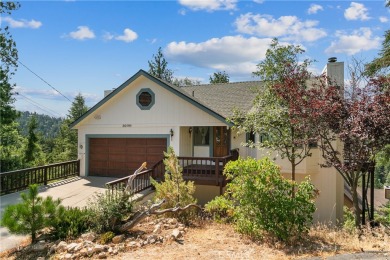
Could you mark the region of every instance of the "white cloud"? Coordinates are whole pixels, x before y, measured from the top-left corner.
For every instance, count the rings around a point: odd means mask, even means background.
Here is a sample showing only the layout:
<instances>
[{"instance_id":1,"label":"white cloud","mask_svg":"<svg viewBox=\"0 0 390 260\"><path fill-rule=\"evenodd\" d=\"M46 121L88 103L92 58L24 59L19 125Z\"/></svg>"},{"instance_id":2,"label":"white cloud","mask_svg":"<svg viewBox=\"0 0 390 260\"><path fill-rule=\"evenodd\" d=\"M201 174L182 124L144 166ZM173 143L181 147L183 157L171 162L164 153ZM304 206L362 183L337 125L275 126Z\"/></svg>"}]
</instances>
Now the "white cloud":
<instances>
[{"instance_id":1,"label":"white cloud","mask_svg":"<svg viewBox=\"0 0 390 260\"><path fill-rule=\"evenodd\" d=\"M179 0L179 3L184 6L192 10L196 11L203 10L211 12L213 11L220 10L232 10L236 9L236 6L237 0L185 0Z\"/></svg>"},{"instance_id":2,"label":"white cloud","mask_svg":"<svg viewBox=\"0 0 390 260\"><path fill-rule=\"evenodd\" d=\"M114 35L110 34L112 33L106 32L103 34L103 39L107 41L109 41L113 39L114 37Z\"/></svg>"},{"instance_id":3,"label":"white cloud","mask_svg":"<svg viewBox=\"0 0 390 260\"><path fill-rule=\"evenodd\" d=\"M379 17L380 22L385 23L389 21L390 20L386 17L382 16Z\"/></svg>"},{"instance_id":4,"label":"white cloud","mask_svg":"<svg viewBox=\"0 0 390 260\"><path fill-rule=\"evenodd\" d=\"M253 0L253 2L260 4L261 4L265 1L263 0Z\"/></svg>"},{"instance_id":5,"label":"white cloud","mask_svg":"<svg viewBox=\"0 0 390 260\"><path fill-rule=\"evenodd\" d=\"M359 20L363 21L371 19L370 18L368 15L368 9L362 4L354 2L353 1L350 5L350 7L346 9L344 13L344 17L348 20Z\"/></svg>"},{"instance_id":6,"label":"white cloud","mask_svg":"<svg viewBox=\"0 0 390 260\"><path fill-rule=\"evenodd\" d=\"M124 29L124 34L119 36L115 37L116 40L123 41L127 43L131 42L137 39L138 37L137 33L132 30L128 28Z\"/></svg>"},{"instance_id":7,"label":"white cloud","mask_svg":"<svg viewBox=\"0 0 390 260\"><path fill-rule=\"evenodd\" d=\"M259 62L261 60L265 58L265 54L272 40L271 38L266 38L262 39L254 37L246 38L242 36L227 36L220 38L213 38L206 41L198 43L184 42L170 42L166 48L164 53L168 59L181 63L188 64L199 67L207 68L211 68L215 70L225 71L230 75L235 75L250 74L256 70L256 66Z\"/></svg>"},{"instance_id":8,"label":"white cloud","mask_svg":"<svg viewBox=\"0 0 390 260\"><path fill-rule=\"evenodd\" d=\"M318 21L312 20L301 21L297 16L282 16L275 20L271 15L265 15L248 13L242 15L236 19L235 24L238 32L252 35L270 37L282 37L282 40L286 40L305 41L310 42L315 41L327 35L325 31L320 28L316 28Z\"/></svg>"},{"instance_id":9,"label":"white cloud","mask_svg":"<svg viewBox=\"0 0 390 260\"><path fill-rule=\"evenodd\" d=\"M11 28L29 28L36 29L42 26L42 22L31 19L33 20L28 21L24 19L18 20L14 20L13 18L9 17L5 17L1 19L8 23Z\"/></svg>"},{"instance_id":10,"label":"white cloud","mask_svg":"<svg viewBox=\"0 0 390 260\"><path fill-rule=\"evenodd\" d=\"M74 31L69 33L69 37L70 37L77 40L94 39L95 37L95 35L93 31L86 26L77 26L78 30Z\"/></svg>"},{"instance_id":11,"label":"white cloud","mask_svg":"<svg viewBox=\"0 0 390 260\"><path fill-rule=\"evenodd\" d=\"M343 31L337 31L336 34L337 40L332 42L330 46L324 51L329 54L336 53L344 53L348 55L353 55L360 52L379 48L381 44L381 37L374 37L370 29L364 27L359 29L352 32L352 34L348 34Z\"/></svg>"},{"instance_id":12,"label":"white cloud","mask_svg":"<svg viewBox=\"0 0 390 260\"><path fill-rule=\"evenodd\" d=\"M310 7L307 12L309 13L307 14L315 14L319 11L323 11L324 10L322 6L317 4L311 4Z\"/></svg>"}]
</instances>

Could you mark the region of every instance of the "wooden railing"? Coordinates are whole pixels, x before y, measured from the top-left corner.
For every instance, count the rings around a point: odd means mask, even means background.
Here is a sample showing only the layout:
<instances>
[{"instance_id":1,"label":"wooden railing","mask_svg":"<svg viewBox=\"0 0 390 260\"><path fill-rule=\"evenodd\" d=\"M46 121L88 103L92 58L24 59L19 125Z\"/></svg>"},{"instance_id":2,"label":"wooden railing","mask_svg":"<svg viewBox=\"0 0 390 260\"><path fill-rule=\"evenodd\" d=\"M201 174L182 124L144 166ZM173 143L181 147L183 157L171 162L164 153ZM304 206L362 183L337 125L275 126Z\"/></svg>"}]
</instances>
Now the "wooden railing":
<instances>
[{"instance_id":1,"label":"wooden railing","mask_svg":"<svg viewBox=\"0 0 390 260\"><path fill-rule=\"evenodd\" d=\"M25 189L31 184L40 184L47 185L51 181L55 180L62 179L72 176L79 176L80 172L80 160L76 160L72 161L31 168L8 172L0 173L0 185L1 189L0 194L2 195Z\"/></svg>"},{"instance_id":2,"label":"wooden railing","mask_svg":"<svg viewBox=\"0 0 390 260\"><path fill-rule=\"evenodd\" d=\"M225 183L225 179L222 173L226 163L232 160L237 160L238 156L238 152L232 150L231 155L223 157L178 157L179 164L183 169L183 177L187 180L203 181L217 185L222 187ZM165 166L162 159L149 169L141 172L135 177L133 187L132 187L134 194L152 187L150 180L152 178L157 181L160 182L164 180ZM129 176L106 183L106 187L113 192L120 190L124 190L127 184Z\"/></svg>"}]
</instances>

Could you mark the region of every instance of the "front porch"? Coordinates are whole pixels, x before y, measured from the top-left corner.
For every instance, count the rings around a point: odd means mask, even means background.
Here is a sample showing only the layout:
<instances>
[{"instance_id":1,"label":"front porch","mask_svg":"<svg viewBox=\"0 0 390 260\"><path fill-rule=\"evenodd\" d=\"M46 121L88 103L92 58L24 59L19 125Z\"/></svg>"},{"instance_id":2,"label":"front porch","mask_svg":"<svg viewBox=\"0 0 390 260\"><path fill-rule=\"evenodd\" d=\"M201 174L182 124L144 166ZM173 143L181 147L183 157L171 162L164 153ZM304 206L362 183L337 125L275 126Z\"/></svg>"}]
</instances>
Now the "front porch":
<instances>
[{"instance_id":1,"label":"front porch","mask_svg":"<svg viewBox=\"0 0 390 260\"><path fill-rule=\"evenodd\" d=\"M238 150L232 150L229 155L222 157L178 157L179 164L182 168L183 178L188 181L194 181L195 184L200 185L214 186L219 187L219 193L223 194L223 189L226 185L227 181L225 177L222 173L225 166L229 161L236 160L238 159ZM134 180L134 193L137 193L152 187L150 180L152 178L158 181L164 181L165 167L162 160L161 160L150 168L140 173ZM119 189L124 189L128 181L128 177L125 177L106 183L107 188L113 191Z\"/></svg>"}]
</instances>

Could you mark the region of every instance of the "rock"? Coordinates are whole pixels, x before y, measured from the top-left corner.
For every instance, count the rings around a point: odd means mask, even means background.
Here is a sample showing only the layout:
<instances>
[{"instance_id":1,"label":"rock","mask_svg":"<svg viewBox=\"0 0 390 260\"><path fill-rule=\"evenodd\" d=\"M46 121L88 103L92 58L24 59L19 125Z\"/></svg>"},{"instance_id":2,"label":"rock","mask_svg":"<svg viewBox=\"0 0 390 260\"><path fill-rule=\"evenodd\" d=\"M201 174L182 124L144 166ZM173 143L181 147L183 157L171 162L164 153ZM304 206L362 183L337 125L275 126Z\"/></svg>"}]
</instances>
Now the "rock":
<instances>
[{"instance_id":1,"label":"rock","mask_svg":"<svg viewBox=\"0 0 390 260\"><path fill-rule=\"evenodd\" d=\"M45 260L45 257L39 257L35 260Z\"/></svg>"},{"instance_id":2,"label":"rock","mask_svg":"<svg viewBox=\"0 0 390 260\"><path fill-rule=\"evenodd\" d=\"M72 259L72 254L68 253L66 255L65 253L64 259Z\"/></svg>"},{"instance_id":3,"label":"rock","mask_svg":"<svg viewBox=\"0 0 390 260\"><path fill-rule=\"evenodd\" d=\"M55 244L51 246L48 252L48 255L51 255L55 253L56 251L57 246Z\"/></svg>"},{"instance_id":4,"label":"rock","mask_svg":"<svg viewBox=\"0 0 390 260\"><path fill-rule=\"evenodd\" d=\"M171 218L170 220L169 218L168 224L172 225L176 225L178 222L176 218Z\"/></svg>"},{"instance_id":5,"label":"rock","mask_svg":"<svg viewBox=\"0 0 390 260\"><path fill-rule=\"evenodd\" d=\"M161 226L162 225L159 224L155 225L153 232L154 233L158 234L161 233Z\"/></svg>"},{"instance_id":6,"label":"rock","mask_svg":"<svg viewBox=\"0 0 390 260\"><path fill-rule=\"evenodd\" d=\"M82 234L81 237L84 240L91 241L91 242L95 241L97 236L96 235L96 234L92 232L87 232L89 233Z\"/></svg>"},{"instance_id":7,"label":"rock","mask_svg":"<svg viewBox=\"0 0 390 260\"><path fill-rule=\"evenodd\" d=\"M79 252L81 256L83 256L84 257L88 255L88 251L87 248L82 248Z\"/></svg>"},{"instance_id":8,"label":"rock","mask_svg":"<svg viewBox=\"0 0 390 260\"><path fill-rule=\"evenodd\" d=\"M117 255L118 254L118 250L116 249L114 249L112 253L113 255Z\"/></svg>"},{"instance_id":9,"label":"rock","mask_svg":"<svg viewBox=\"0 0 390 260\"><path fill-rule=\"evenodd\" d=\"M66 246L66 251L71 253L77 250L74 249L80 245L77 243L72 243Z\"/></svg>"},{"instance_id":10,"label":"rock","mask_svg":"<svg viewBox=\"0 0 390 260\"><path fill-rule=\"evenodd\" d=\"M130 247L136 247L137 246L137 242L133 241L129 242L127 246Z\"/></svg>"},{"instance_id":11,"label":"rock","mask_svg":"<svg viewBox=\"0 0 390 260\"><path fill-rule=\"evenodd\" d=\"M184 233L185 228L183 226L179 226L178 229L179 231L183 231Z\"/></svg>"},{"instance_id":12,"label":"rock","mask_svg":"<svg viewBox=\"0 0 390 260\"><path fill-rule=\"evenodd\" d=\"M32 245L32 251L36 252L40 252L46 250L47 246L47 243L44 241L40 241L36 243L37 244Z\"/></svg>"},{"instance_id":13,"label":"rock","mask_svg":"<svg viewBox=\"0 0 390 260\"><path fill-rule=\"evenodd\" d=\"M107 257L107 256L105 252L102 252L98 254L98 258L101 259L106 259Z\"/></svg>"},{"instance_id":14,"label":"rock","mask_svg":"<svg viewBox=\"0 0 390 260\"><path fill-rule=\"evenodd\" d=\"M172 232L171 238L172 237L176 240L182 237L182 234L180 230L178 229L174 229Z\"/></svg>"},{"instance_id":15,"label":"rock","mask_svg":"<svg viewBox=\"0 0 390 260\"><path fill-rule=\"evenodd\" d=\"M125 237L125 235L121 234L123 235L119 235L112 238L112 243L117 244L123 242L123 241Z\"/></svg>"},{"instance_id":16,"label":"rock","mask_svg":"<svg viewBox=\"0 0 390 260\"><path fill-rule=\"evenodd\" d=\"M156 235L151 235L147 237L147 240L148 244L154 244L157 240L158 239Z\"/></svg>"},{"instance_id":17,"label":"rock","mask_svg":"<svg viewBox=\"0 0 390 260\"><path fill-rule=\"evenodd\" d=\"M96 244L93 249L93 253L99 253L103 251L104 251L104 246L97 244Z\"/></svg>"},{"instance_id":18,"label":"rock","mask_svg":"<svg viewBox=\"0 0 390 260\"><path fill-rule=\"evenodd\" d=\"M66 250L67 244L65 241L61 241L58 245L57 243L56 250L56 252L62 252Z\"/></svg>"}]
</instances>

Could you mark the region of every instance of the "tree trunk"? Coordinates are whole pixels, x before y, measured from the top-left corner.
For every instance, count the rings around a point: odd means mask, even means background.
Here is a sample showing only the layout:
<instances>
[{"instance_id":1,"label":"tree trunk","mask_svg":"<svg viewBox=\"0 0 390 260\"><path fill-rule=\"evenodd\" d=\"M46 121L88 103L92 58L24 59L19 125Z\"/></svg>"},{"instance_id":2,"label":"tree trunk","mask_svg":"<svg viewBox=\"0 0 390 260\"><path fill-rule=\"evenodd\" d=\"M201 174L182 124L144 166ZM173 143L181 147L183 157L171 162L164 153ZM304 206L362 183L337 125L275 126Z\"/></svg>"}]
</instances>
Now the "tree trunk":
<instances>
[{"instance_id":1,"label":"tree trunk","mask_svg":"<svg viewBox=\"0 0 390 260\"><path fill-rule=\"evenodd\" d=\"M351 188L353 206L355 217L355 225L356 227L360 226L361 222L361 211L359 205L358 195L357 188L357 182L355 185L355 182Z\"/></svg>"}]
</instances>

